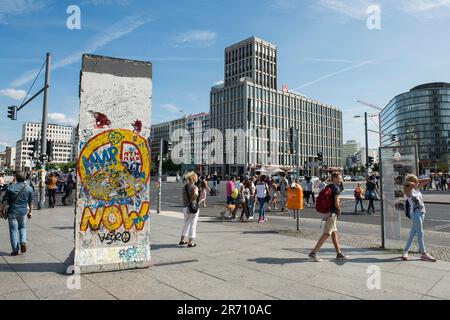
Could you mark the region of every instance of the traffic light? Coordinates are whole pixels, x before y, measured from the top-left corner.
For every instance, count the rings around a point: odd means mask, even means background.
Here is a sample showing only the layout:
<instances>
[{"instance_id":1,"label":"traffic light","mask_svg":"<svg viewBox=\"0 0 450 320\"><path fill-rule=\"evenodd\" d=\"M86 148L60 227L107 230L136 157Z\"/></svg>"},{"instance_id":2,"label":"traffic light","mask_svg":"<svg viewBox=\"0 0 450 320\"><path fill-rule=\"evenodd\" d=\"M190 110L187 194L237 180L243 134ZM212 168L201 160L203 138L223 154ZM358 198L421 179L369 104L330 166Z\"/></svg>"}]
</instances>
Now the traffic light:
<instances>
[{"instance_id":1,"label":"traffic light","mask_svg":"<svg viewBox=\"0 0 450 320\"><path fill-rule=\"evenodd\" d=\"M32 158L38 158L39 146L39 140L34 140L32 143L32 148L30 154Z\"/></svg>"},{"instance_id":2,"label":"traffic light","mask_svg":"<svg viewBox=\"0 0 450 320\"><path fill-rule=\"evenodd\" d=\"M317 155L319 163L320 162L324 161L323 160L323 153L321 152L320 151Z\"/></svg>"},{"instance_id":3,"label":"traffic light","mask_svg":"<svg viewBox=\"0 0 450 320\"><path fill-rule=\"evenodd\" d=\"M50 162L54 161L53 160L54 142L53 141L47 141L47 160Z\"/></svg>"},{"instance_id":4,"label":"traffic light","mask_svg":"<svg viewBox=\"0 0 450 320\"><path fill-rule=\"evenodd\" d=\"M172 150L172 142L167 140L163 140L163 155L165 155L169 154Z\"/></svg>"},{"instance_id":5,"label":"traffic light","mask_svg":"<svg viewBox=\"0 0 450 320\"><path fill-rule=\"evenodd\" d=\"M392 142L396 142L396 138L397 139L396 135L392 135Z\"/></svg>"},{"instance_id":6,"label":"traffic light","mask_svg":"<svg viewBox=\"0 0 450 320\"><path fill-rule=\"evenodd\" d=\"M17 120L17 111L18 107L16 106L9 106L8 109L8 118L10 118L12 120Z\"/></svg>"},{"instance_id":7,"label":"traffic light","mask_svg":"<svg viewBox=\"0 0 450 320\"><path fill-rule=\"evenodd\" d=\"M368 160L369 166L372 166L374 163L374 157L370 156L369 155Z\"/></svg>"}]
</instances>

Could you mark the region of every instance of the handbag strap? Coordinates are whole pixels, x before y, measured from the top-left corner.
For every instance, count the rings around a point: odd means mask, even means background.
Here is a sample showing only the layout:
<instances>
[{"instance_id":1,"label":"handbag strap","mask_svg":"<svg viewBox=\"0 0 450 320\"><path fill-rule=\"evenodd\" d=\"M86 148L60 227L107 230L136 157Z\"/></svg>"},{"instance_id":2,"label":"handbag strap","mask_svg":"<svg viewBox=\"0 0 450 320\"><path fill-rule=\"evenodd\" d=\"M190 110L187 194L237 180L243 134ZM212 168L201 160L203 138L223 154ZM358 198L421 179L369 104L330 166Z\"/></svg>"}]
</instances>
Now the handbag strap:
<instances>
[{"instance_id":1,"label":"handbag strap","mask_svg":"<svg viewBox=\"0 0 450 320\"><path fill-rule=\"evenodd\" d=\"M188 186L186 183L184 190L185 188L185 192L189 201L189 203L192 203L193 202L191 197L189 195L188 190ZM197 205L199 201L199 200L197 197Z\"/></svg>"},{"instance_id":2,"label":"handbag strap","mask_svg":"<svg viewBox=\"0 0 450 320\"><path fill-rule=\"evenodd\" d=\"M24 185L17 195L12 201L12 202L8 205L13 206L17 199L20 198L20 197L24 192L27 186L26 183Z\"/></svg>"}]
</instances>

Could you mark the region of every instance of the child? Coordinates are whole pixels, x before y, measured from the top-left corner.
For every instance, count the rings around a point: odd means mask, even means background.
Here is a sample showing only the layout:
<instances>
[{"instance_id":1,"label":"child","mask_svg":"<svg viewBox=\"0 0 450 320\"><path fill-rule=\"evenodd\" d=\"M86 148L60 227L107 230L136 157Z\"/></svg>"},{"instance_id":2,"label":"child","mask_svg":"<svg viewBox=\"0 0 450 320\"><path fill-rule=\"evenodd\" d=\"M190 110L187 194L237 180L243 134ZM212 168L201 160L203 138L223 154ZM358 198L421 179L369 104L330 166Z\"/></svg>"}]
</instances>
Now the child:
<instances>
[{"instance_id":1,"label":"child","mask_svg":"<svg viewBox=\"0 0 450 320\"><path fill-rule=\"evenodd\" d=\"M203 202L203 207L205 208L207 207L206 202L207 192L210 192L211 190L208 186L205 179L201 183L201 189L200 194L199 207Z\"/></svg>"},{"instance_id":2,"label":"child","mask_svg":"<svg viewBox=\"0 0 450 320\"><path fill-rule=\"evenodd\" d=\"M419 180L415 175L409 175L405 178L404 191L407 198L406 205L406 211L412 221L412 225L409 237L402 256L402 260L405 261L409 260L408 254L414 239L417 233L418 238L419 248L421 255L421 260L431 262L436 262L436 259L426 252L424 240L424 235L423 224L426 212L422 194L419 189L430 182L430 179L423 179Z\"/></svg>"},{"instance_id":3,"label":"child","mask_svg":"<svg viewBox=\"0 0 450 320\"><path fill-rule=\"evenodd\" d=\"M365 211L363 205L362 197L363 191L359 182L357 185L357 186L354 191L355 203L355 214L357 214L357 210L358 204L360 204L361 210L361 212L363 212Z\"/></svg>"}]
</instances>

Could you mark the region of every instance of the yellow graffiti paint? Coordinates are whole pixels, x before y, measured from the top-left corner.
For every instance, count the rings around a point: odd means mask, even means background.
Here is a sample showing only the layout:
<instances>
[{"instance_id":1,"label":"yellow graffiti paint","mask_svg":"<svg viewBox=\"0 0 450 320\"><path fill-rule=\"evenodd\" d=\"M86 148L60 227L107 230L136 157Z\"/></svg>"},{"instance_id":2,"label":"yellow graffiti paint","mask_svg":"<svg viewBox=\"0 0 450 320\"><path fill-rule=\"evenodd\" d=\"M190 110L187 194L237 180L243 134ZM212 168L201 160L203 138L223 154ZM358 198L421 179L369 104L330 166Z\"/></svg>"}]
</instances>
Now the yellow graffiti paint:
<instances>
[{"instance_id":1,"label":"yellow graffiti paint","mask_svg":"<svg viewBox=\"0 0 450 320\"><path fill-rule=\"evenodd\" d=\"M144 201L141 206L138 212L134 211L128 213L128 205L116 205L108 207L103 207L96 209L95 214L92 209L88 207L84 208L81 221L80 230L86 232L89 226L93 230L98 230L102 224L108 231L115 231L123 226L127 231L134 227L139 231L143 229L149 217L150 205L149 201Z\"/></svg>"},{"instance_id":2,"label":"yellow graffiti paint","mask_svg":"<svg viewBox=\"0 0 450 320\"><path fill-rule=\"evenodd\" d=\"M89 140L81 151L78 162L78 173L80 182L83 189L87 196L93 199L100 200L109 201L115 198L133 197L142 190L147 185L150 175L150 153L148 143L146 139L130 130L122 129L115 129L102 132Z\"/></svg>"}]
</instances>

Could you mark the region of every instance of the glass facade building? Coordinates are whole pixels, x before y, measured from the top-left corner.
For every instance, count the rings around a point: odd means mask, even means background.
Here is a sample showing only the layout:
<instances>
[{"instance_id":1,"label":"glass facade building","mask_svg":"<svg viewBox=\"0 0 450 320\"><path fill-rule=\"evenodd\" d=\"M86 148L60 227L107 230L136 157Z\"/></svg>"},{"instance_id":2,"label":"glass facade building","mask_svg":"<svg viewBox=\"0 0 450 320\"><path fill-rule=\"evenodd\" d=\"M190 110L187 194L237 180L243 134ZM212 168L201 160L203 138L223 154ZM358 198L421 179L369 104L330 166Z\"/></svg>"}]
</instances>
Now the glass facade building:
<instances>
[{"instance_id":1,"label":"glass facade building","mask_svg":"<svg viewBox=\"0 0 450 320\"><path fill-rule=\"evenodd\" d=\"M392 99L389 103L383 110L380 115L381 130L383 134L382 141L382 146L409 146L418 145L419 165L422 172L426 170L435 171L439 169L447 171L450 164L450 83L430 83L415 87L408 92L399 95Z\"/></svg>"}]
</instances>

